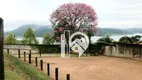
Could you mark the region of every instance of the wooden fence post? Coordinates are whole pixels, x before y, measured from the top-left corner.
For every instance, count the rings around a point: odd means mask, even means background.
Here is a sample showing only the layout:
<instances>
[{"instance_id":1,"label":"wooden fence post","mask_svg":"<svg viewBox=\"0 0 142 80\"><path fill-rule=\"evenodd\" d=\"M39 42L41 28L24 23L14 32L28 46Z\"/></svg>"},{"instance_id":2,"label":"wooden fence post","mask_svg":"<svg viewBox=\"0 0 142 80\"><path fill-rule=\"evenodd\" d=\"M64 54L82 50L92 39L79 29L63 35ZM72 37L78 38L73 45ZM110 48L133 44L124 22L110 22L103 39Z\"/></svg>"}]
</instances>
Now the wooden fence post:
<instances>
[{"instance_id":1,"label":"wooden fence post","mask_svg":"<svg viewBox=\"0 0 142 80\"><path fill-rule=\"evenodd\" d=\"M41 56L41 50L39 50L40 54L40 58Z\"/></svg>"},{"instance_id":2,"label":"wooden fence post","mask_svg":"<svg viewBox=\"0 0 142 80\"><path fill-rule=\"evenodd\" d=\"M29 64L31 64L31 54L29 54Z\"/></svg>"},{"instance_id":3,"label":"wooden fence post","mask_svg":"<svg viewBox=\"0 0 142 80\"><path fill-rule=\"evenodd\" d=\"M66 80L70 80L70 74L67 74L66 76Z\"/></svg>"},{"instance_id":4,"label":"wooden fence post","mask_svg":"<svg viewBox=\"0 0 142 80\"><path fill-rule=\"evenodd\" d=\"M26 63L26 52L24 52L24 60Z\"/></svg>"},{"instance_id":5,"label":"wooden fence post","mask_svg":"<svg viewBox=\"0 0 142 80\"><path fill-rule=\"evenodd\" d=\"M40 67L42 71L43 69L43 60L40 60Z\"/></svg>"},{"instance_id":6,"label":"wooden fence post","mask_svg":"<svg viewBox=\"0 0 142 80\"><path fill-rule=\"evenodd\" d=\"M29 54L31 54L31 50L29 50Z\"/></svg>"},{"instance_id":7,"label":"wooden fence post","mask_svg":"<svg viewBox=\"0 0 142 80\"><path fill-rule=\"evenodd\" d=\"M55 80L58 80L58 68L55 68Z\"/></svg>"},{"instance_id":8,"label":"wooden fence post","mask_svg":"<svg viewBox=\"0 0 142 80\"><path fill-rule=\"evenodd\" d=\"M3 20L4 19L0 18L0 80L4 80L5 76L4 75L4 56L3 52L4 44L3 46L4 42L3 39L4 41L4 35L3 26L4 28L3 24Z\"/></svg>"},{"instance_id":9,"label":"wooden fence post","mask_svg":"<svg viewBox=\"0 0 142 80\"><path fill-rule=\"evenodd\" d=\"M47 75L50 76L50 65L51 64L47 63Z\"/></svg>"},{"instance_id":10,"label":"wooden fence post","mask_svg":"<svg viewBox=\"0 0 142 80\"><path fill-rule=\"evenodd\" d=\"M7 49L7 53L9 54L9 49Z\"/></svg>"},{"instance_id":11,"label":"wooden fence post","mask_svg":"<svg viewBox=\"0 0 142 80\"><path fill-rule=\"evenodd\" d=\"M38 65L37 57L35 57L35 65L38 66L37 63Z\"/></svg>"},{"instance_id":12,"label":"wooden fence post","mask_svg":"<svg viewBox=\"0 0 142 80\"><path fill-rule=\"evenodd\" d=\"M20 49L18 49L18 57L21 58L20 53Z\"/></svg>"}]
</instances>

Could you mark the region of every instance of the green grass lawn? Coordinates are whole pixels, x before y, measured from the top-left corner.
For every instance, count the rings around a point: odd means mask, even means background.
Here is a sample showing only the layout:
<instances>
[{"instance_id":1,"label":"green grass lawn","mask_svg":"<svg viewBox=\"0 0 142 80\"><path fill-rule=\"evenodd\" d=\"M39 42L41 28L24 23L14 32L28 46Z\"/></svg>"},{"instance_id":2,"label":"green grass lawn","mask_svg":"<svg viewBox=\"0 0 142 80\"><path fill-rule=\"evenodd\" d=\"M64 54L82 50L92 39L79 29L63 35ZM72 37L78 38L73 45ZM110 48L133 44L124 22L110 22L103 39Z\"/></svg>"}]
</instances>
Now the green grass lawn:
<instances>
[{"instance_id":1,"label":"green grass lawn","mask_svg":"<svg viewBox=\"0 0 142 80\"><path fill-rule=\"evenodd\" d=\"M24 62L17 58L13 56L5 54L5 58L4 56L5 60L4 59L5 64L5 80L50 80L48 76L32 66L33 65L29 65L29 64Z\"/></svg>"}]
</instances>

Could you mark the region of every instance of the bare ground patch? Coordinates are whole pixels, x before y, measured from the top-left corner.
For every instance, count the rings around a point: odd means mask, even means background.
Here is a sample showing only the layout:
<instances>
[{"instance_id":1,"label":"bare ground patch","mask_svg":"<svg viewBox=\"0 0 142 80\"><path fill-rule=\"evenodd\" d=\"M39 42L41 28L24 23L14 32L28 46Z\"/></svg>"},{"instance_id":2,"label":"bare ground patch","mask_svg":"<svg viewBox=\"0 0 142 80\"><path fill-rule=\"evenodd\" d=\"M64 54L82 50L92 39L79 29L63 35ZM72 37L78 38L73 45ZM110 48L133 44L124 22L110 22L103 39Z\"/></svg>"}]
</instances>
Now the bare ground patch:
<instances>
[{"instance_id":1,"label":"bare ground patch","mask_svg":"<svg viewBox=\"0 0 142 80\"><path fill-rule=\"evenodd\" d=\"M68 72L71 76L71 80L142 80L142 61L133 60L129 59L120 58L112 57L101 56L87 57L79 57L81 58L75 57L67 58L63 58L52 56L42 56L42 58L39 58L39 55L32 55L32 59L33 61L32 65L36 66L35 65L34 61L36 56L38 57L38 60L43 59L44 65L44 71L46 74L47 70L47 63L50 63L51 71L51 78L54 79L55 75L54 76L55 68L58 67L59 69L59 80L66 80L66 74L68 74ZM40 68L39 65L38 68ZM28 62L28 59L27 60Z\"/></svg>"}]
</instances>

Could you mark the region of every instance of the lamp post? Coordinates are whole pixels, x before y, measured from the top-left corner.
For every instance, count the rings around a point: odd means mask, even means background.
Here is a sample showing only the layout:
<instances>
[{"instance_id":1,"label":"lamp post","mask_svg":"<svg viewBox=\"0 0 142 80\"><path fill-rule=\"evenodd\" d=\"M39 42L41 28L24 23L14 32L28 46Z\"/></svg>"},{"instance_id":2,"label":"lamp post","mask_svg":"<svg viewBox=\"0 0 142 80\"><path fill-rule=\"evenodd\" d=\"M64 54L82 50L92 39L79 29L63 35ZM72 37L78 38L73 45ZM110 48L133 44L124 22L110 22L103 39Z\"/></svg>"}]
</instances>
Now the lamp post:
<instances>
[{"instance_id":1,"label":"lamp post","mask_svg":"<svg viewBox=\"0 0 142 80\"><path fill-rule=\"evenodd\" d=\"M4 19L0 18L0 80L4 80L4 61L3 48L3 39L4 37L3 34L4 36L3 31L3 20Z\"/></svg>"}]
</instances>

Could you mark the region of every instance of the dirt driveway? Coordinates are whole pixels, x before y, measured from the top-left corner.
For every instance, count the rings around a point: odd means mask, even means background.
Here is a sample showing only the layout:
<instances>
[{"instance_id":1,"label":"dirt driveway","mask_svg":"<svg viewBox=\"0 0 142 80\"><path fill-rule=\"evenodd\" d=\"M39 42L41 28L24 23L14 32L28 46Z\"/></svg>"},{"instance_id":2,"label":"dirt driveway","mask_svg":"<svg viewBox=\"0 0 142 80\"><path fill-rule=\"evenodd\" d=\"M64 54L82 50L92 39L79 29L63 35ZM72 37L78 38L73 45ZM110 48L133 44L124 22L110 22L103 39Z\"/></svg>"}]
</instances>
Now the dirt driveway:
<instances>
[{"instance_id":1,"label":"dirt driveway","mask_svg":"<svg viewBox=\"0 0 142 80\"><path fill-rule=\"evenodd\" d=\"M78 57L69 58L51 57L45 56L47 57L42 57L42 58L44 62L44 72L46 72L46 68L47 62L51 64L51 76L54 80L55 68L58 67L59 69L59 80L66 80L66 74L68 74L68 72L71 76L71 80L142 80L142 62L140 61L133 60L129 59L118 58L112 57L100 56L90 57L86 57L76 58Z\"/></svg>"}]
</instances>

